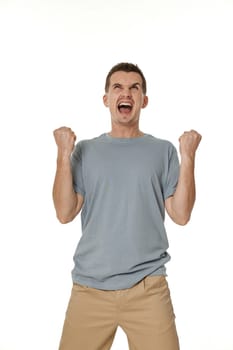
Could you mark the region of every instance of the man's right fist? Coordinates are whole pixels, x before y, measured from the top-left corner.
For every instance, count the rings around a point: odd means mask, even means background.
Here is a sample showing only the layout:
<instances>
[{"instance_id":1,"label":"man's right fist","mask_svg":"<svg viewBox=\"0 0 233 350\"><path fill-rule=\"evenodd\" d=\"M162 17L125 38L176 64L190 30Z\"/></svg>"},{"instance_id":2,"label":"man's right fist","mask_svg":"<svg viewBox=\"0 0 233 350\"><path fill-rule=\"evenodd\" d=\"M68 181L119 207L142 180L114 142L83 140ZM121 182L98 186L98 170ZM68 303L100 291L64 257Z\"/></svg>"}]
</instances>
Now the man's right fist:
<instances>
[{"instance_id":1,"label":"man's right fist","mask_svg":"<svg viewBox=\"0 0 233 350\"><path fill-rule=\"evenodd\" d=\"M58 147L58 151L62 153L63 154L70 155L72 152L73 151L76 139L76 137L75 133L70 129L72 128L64 127L60 127L53 132L56 143Z\"/></svg>"}]
</instances>

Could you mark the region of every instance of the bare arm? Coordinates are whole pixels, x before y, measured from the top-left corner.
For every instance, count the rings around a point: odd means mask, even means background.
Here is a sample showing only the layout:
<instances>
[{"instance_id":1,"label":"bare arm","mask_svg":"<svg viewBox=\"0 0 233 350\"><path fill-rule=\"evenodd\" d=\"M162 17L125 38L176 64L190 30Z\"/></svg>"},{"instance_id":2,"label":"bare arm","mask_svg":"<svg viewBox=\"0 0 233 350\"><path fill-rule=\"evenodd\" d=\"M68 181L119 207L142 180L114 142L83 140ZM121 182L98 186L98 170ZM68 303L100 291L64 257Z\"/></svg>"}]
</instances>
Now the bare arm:
<instances>
[{"instance_id":1,"label":"bare arm","mask_svg":"<svg viewBox=\"0 0 233 350\"><path fill-rule=\"evenodd\" d=\"M72 172L71 171L70 157L75 144L76 137L72 130L66 127L62 127L54 131L54 137L58 148L57 161L57 167L54 181L53 190L53 199L57 217L61 223L67 223L73 220L80 211L82 207L84 199L80 194L76 194L73 188Z\"/></svg>"},{"instance_id":2,"label":"bare arm","mask_svg":"<svg viewBox=\"0 0 233 350\"><path fill-rule=\"evenodd\" d=\"M198 146L201 140L201 135L196 132L196 131L192 130L188 132L186 132L179 138L180 144L180 151L181 157L180 172L177 187L174 195L166 199L165 205L167 212L171 218L174 222L180 225L185 225L189 221L194 204L196 195L194 170L195 164L195 154Z\"/></svg>"}]
</instances>

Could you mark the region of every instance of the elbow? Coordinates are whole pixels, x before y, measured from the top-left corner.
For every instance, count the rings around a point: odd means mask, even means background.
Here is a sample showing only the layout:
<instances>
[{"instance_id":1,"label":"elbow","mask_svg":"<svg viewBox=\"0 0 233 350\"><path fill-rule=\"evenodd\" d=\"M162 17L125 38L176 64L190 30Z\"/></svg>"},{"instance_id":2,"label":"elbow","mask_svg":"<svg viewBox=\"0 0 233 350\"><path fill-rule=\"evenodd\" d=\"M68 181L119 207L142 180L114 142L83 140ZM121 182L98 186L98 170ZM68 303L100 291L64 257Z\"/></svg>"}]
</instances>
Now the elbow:
<instances>
[{"instance_id":1,"label":"elbow","mask_svg":"<svg viewBox=\"0 0 233 350\"><path fill-rule=\"evenodd\" d=\"M181 226L183 226L187 225L190 220L190 215L185 215L187 216L178 217L177 216L174 220L175 223Z\"/></svg>"},{"instance_id":2,"label":"elbow","mask_svg":"<svg viewBox=\"0 0 233 350\"><path fill-rule=\"evenodd\" d=\"M178 220L177 219L176 224L180 226L184 226L188 224L187 223L190 221L188 220Z\"/></svg>"},{"instance_id":3,"label":"elbow","mask_svg":"<svg viewBox=\"0 0 233 350\"><path fill-rule=\"evenodd\" d=\"M73 216L72 218L68 216L67 216L57 213L57 217L58 221L62 224L66 224L72 221L73 220Z\"/></svg>"},{"instance_id":4,"label":"elbow","mask_svg":"<svg viewBox=\"0 0 233 350\"><path fill-rule=\"evenodd\" d=\"M69 220L65 218L63 218L57 217L59 222L62 224L66 224L70 222L72 220Z\"/></svg>"}]
</instances>

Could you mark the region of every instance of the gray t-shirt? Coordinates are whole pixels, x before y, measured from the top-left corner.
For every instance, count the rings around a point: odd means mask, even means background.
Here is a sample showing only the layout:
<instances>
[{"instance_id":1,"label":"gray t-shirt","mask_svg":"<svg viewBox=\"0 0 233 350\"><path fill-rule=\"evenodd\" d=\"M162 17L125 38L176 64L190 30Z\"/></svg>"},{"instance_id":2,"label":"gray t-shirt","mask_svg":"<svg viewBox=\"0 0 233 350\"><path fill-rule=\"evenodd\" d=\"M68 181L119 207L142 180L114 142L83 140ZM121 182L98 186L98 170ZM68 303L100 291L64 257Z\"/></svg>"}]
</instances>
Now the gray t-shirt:
<instances>
[{"instance_id":1,"label":"gray t-shirt","mask_svg":"<svg viewBox=\"0 0 233 350\"><path fill-rule=\"evenodd\" d=\"M71 158L74 190L84 196L84 204L81 212L82 234L74 256L75 265L72 274L73 282L99 289L112 290L129 288L134 285L148 275L157 275L166 274L165 263L171 258L167 252L168 246L168 241L164 224L165 213L164 200L173 194L177 184L179 172L179 162L176 149L169 141L159 139L148 134L135 138L114 138L106 133L92 139L80 141L76 146Z\"/></svg>"}]
</instances>

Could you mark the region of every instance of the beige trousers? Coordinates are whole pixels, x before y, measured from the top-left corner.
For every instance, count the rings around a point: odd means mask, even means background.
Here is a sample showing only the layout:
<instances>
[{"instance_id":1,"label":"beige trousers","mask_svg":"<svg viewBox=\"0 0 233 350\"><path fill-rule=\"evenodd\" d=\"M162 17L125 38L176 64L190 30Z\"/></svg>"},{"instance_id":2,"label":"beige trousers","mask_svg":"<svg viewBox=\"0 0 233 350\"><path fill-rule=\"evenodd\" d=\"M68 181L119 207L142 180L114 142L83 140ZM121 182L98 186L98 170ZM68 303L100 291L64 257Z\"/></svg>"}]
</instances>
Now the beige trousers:
<instances>
[{"instance_id":1,"label":"beige trousers","mask_svg":"<svg viewBox=\"0 0 233 350\"><path fill-rule=\"evenodd\" d=\"M169 290L165 276L148 276L134 286L128 289L110 291L100 290L75 284L73 287L65 319L59 350L106 350L110 349L118 326L126 333L130 350L179 350L179 345L175 323L175 318Z\"/></svg>"}]
</instances>

